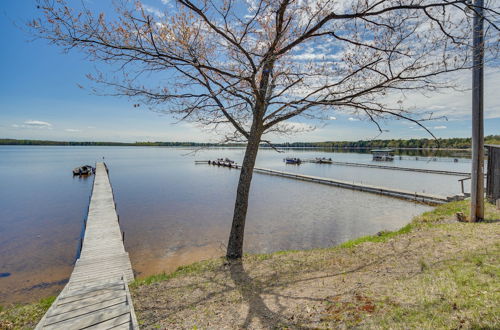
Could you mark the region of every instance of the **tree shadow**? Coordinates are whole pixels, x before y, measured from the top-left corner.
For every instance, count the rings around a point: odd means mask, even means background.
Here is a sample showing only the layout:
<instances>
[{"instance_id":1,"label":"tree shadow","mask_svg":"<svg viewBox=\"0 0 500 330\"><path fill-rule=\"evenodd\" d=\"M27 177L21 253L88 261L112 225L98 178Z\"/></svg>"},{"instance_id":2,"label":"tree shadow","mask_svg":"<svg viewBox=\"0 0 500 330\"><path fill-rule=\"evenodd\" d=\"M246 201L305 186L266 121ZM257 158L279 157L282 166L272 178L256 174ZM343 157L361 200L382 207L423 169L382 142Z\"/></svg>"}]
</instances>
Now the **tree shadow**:
<instances>
[{"instance_id":1,"label":"tree shadow","mask_svg":"<svg viewBox=\"0 0 500 330\"><path fill-rule=\"evenodd\" d=\"M296 285L308 286L308 282L348 275L356 276L358 272L369 271L370 267L379 265L390 259L407 259L410 253L419 248L410 245L415 240L411 237L401 245L397 246L391 243L390 251L379 255L359 255L352 264L338 267L312 270L299 264L290 268L280 270L277 275L279 280L260 275L253 275L250 265L241 260L232 260L221 265L218 269L206 274L200 274L199 282L177 285L172 288L177 289L189 288L192 292L194 289L203 291L203 295L192 299L185 300L175 307L167 305L148 306L149 313L153 309L156 315L169 314L174 310L178 312L189 309L235 291L241 296L243 303L248 309L243 322L239 321L238 328L315 328L314 324L322 320L297 318L289 308L287 301L295 300L299 308L305 302L320 303L343 297L347 299L364 288L368 287L376 280L365 277L363 281L348 283L340 282L336 283L337 287L329 289L329 294L324 296L313 296L296 292L284 292L280 289ZM403 272L391 271L391 275L397 277L411 277L421 273L417 259L413 258L407 261L416 267L405 268ZM217 288L205 290L208 284L213 285Z\"/></svg>"},{"instance_id":2,"label":"tree shadow","mask_svg":"<svg viewBox=\"0 0 500 330\"><path fill-rule=\"evenodd\" d=\"M260 327L267 328L308 328L300 323L300 320L294 320L288 317L284 314L287 308L279 302L279 298L305 300L320 302L330 298L338 297L354 293L358 290L370 284L371 283L358 283L352 287L339 288L338 292L333 296L321 298L305 297L288 295L273 291L269 283L262 282L256 278L252 278L245 269L242 260L234 260L229 262L229 266L230 276L235 286L248 306L248 311L243 324L241 324L241 328L249 328L254 318L260 321ZM383 263L387 259L393 257L400 257L408 251L411 238L404 247L397 249L394 246L392 252L379 256L373 260L369 261L362 261L354 267L342 271L314 276L314 275L288 281L281 282L279 286L285 286L315 280L337 277L343 275L353 274L366 269L371 266ZM272 297L274 304L278 307L278 311L272 311L264 301L261 295L268 295ZM290 273L300 273L302 270L296 269Z\"/></svg>"},{"instance_id":3,"label":"tree shadow","mask_svg":"<svg viewBox=\"0 0 500 330\"><path fill-rule=\"evenodd\" d=\"M266 328L272 328L297 327L299 326L281 314L285 310L285 306L280 305L276 298L275 301L279 307L280 312L274 312L267 306L262 297L264 290L262 284L250 277L245 270L241 260L234 260L229 263L230 276L242 297L248 304L248 311L244 322L241 326L241 328L248 328L255 317L261 322L260 326Z\"/></svg>"}]
</instances>

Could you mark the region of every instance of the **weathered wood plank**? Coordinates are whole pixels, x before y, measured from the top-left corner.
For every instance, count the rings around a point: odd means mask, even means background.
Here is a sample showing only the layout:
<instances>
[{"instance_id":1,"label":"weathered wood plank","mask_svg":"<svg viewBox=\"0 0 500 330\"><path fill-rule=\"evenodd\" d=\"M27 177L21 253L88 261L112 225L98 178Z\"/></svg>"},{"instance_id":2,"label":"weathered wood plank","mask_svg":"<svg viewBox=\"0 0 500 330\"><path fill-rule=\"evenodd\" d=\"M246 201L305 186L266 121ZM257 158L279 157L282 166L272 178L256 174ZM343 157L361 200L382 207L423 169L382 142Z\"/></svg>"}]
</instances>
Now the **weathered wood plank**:
<instances>
[{"instance_id":1,"label":"weathered wood plank","mask_svg":"<svg viewBox=\"0 0 500 330\"><path fill-rule=\"evenodd\" d=\"M131 319L130 314L126 314L109 320L87 328L85 329L131 329L130 322L131 324Z\"/></svg>"},{"instance_id":2,"label":"weathered wood plank","mask_svg":"<svg viewBox=\"0 0 500 330\"><path fill-rule=\"evenodd\" d=\"M113 278L115 279L108 279L96 281L89 281L85 284L79 284L73 285L70 277L70 281L67 285L68 287L68 295L89 292L103 288L120 285L118 286L123 288L123 282L121 278L119 279Z\"/></svg>"},{"instance_id":3,"label":"weathered wood plank","mask_svg":"<svg viewBox=\"0 0 500 330\"><path fill-rule=\"evenodd\" d=\"M113 319L123 315L130 315L130 310L128 306L121 306L116 308L110 308L99 313L94 313L87 315L85 315L53 324L46 325L43 329L63 329L65 330L70 329L83 329L92 326L96 325L105 321Z\"/></svg>"},{"instance_id":4,"label":"weathered wood plank","mask_svg":"<svg viewBox=\"0 0 500 330\"><path fill-rule=\"evenodd\" d=\"M66 304L69 303L87 298L91 298L91 297L103 295L109 293L117 294L120 292L124 291L124 284L123 282L118 286L113 286L107 285L98 289L92 291L86 290L82 292L75 294L70 294L72 293L67 294L63 292L58 301L58 305Z\"/></svg>"},{"instance_id":5,"label":"weathered wood plank","mask_svg":"<svg viewBox=\"0 0 500 330\"><path fill-rule=\"evenodd\" d=\"M73 304L73 308L68 311L61 313L60 314L57 308L54 312L59 314L50 314L47 316L45 324L47 325L57 323L80 316L84 315L91 314L98 312L100 313L106 309L117 308L123 306L127 306L127 300L126 296L103 301L93 305L87 306L83 306L77 302Z\"/></svg>"},{"instance_id":6,"label":"weathered wood plank","mask_svg":"<svg viewBox=\"0 0 500 330\"><path fill-rule=\"evenodd\" d=\"M97 280L105 280L111 278L122 278L124 275L126 280L128 283L128 277L129 279L131 273L129 272L124 273L124 271L122 270L115 270L117 271L107 273L103 273L92 275L82 276L78 276L71 282L74 286L87 283L90 281Z\"/></svg>"},{"instance_id":7,"label":"weathered wood plank","mask_svg":"<svg viewBox=\"0 0 500 330\"><path fill-rule=\"evenodd\" d=\"M67 284L67 290L65 296L71 296L84 294L88 294L92 292L106 289L123 290L124 286L124 283L121 279L119 282L115 282L115 279L107 281L97 281L93 283L90 282L86 284L79 284L75 285L71 284L71 282Z\"/></svg>"},{"instance_id":8,"label":"weathered wood plank","mask_svg":"<svg viewBox=\"0 0 500 330\"><path fill-rule=\"evenodd\" d=\"M117 292L107 292L103 294L84 298L76 301L83 307L90 306L94 304L112 299L120 298L122 297L126 297L126 292L122 290L123 291ZM67 303L59 303L56 310L52 313L64 313L73 309L73 304ZM50 312L48 316L54 315L58 314L50 314Z\"/></svg>"}]
</instances>

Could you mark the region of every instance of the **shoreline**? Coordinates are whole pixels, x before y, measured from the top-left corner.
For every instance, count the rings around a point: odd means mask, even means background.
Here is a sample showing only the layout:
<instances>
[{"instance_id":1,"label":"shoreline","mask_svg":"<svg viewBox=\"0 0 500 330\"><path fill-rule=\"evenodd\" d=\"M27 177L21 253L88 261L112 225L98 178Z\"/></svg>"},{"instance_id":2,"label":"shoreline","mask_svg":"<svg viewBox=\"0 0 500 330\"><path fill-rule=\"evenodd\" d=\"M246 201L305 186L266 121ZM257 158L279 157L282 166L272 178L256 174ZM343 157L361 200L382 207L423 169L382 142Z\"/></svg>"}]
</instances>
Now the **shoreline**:
<instances>
[{"instance_id":1,"label":"shoreline","mask_svg":"<svg viewBox=\"0 0 500 330\"><path fill-rule=\"evenodd\" d=\"M380 139L349 141L329 141L289 142L261 143L259 148L266 149L273 149L277 148L286 149L319 149L342 150L367 150L381 148L388 148L402 150L445 151L471 151L471 138L439 138L435 139L425 138L415 138L413 139ZM220 148L246 148L246 143L228 143L181 141L143 141L127 142L105 141L63 141L24 139L0 138L0 145L32 145L71 146L148 146L171 147ZM484 144L500 144L500 135L489 135L484 138Z\"/></svg>"},{"instance_id":2,"label":"shoreline","mask_svg":"<svg viewBox=\"0 0 500 330\"><path fill-rule=\"evenodd\" d=\"M90 144L86 145L82 144L66 144L63 143L59 144L0 144L0 146L34 147L141 147L162 148L185 149L245 149L245 146L219 146L215 145L205 146L194 146L189 145L185 146L163 145L157 145L123 144L119 145L109 144ZM356 151L365 150L369 151L376 147L321 147L317 146L305 147L295 146L297 147L276 147L285 150L335 150L350 151L348 150ZM471 148L420 148L398 147L393 147L394 150L417 151L460 151L471 152ZM260 146L259 149L266 150L275 150L275 148L266 146Z\"/></svg>"}]
</instances>

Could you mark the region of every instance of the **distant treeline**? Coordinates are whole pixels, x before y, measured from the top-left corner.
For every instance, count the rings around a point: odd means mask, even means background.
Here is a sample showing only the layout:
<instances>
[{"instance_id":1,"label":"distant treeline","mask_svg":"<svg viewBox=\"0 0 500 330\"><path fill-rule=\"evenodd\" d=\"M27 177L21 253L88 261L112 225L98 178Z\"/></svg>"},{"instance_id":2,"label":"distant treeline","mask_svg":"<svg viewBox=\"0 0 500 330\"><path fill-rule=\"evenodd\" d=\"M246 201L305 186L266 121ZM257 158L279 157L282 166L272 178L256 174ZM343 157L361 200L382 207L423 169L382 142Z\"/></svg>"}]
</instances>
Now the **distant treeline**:
<instances>
[{"instance_id":1,"label":"distant treeline","mask_svg":"<svg viewBox=\"0 0 500 330\"><path fill-rule=\"evenodd\" d=\"M424 138L422 139L411 139L405 140L401 139L381 140L340 141L312 142L275 143L274 146L284 148L299 148L310 147L325 148L348 149L390 148L437 148L460 149L466 149L471 147L471 138L457 138L439 139L437 140ZM109 142L79 142L36 140L0 139L0 145L43 145L66 146L158 146L181 147L241 147L245 145L240 143L226 144L187 142L139 142L131 143ZM485 137L485 144L496 144L500 145L500 135L490 135Z\"/></svg>"},{"instance_id":2,"label":"distant treeline","mask_svg":"<svg viewBox=\"0 0 500 330\"><path fill-rule=\"evenodd\" d=\"M70 146L177 146L181 147L202 146L215 146L219 144L204 143L188 142L137 142L133 143L111 142L92 142L88 141L84 142L72 141L51 141L47 140L7 139L0 139L0 145L37 145Z\"/></svg>"},{"instance_id":3,"label":"distant treeline","mask_svg":"<svg viewBox=\"0 0 500 330\"><path fill-rule=\"evenodd\" d=\"M386 148L438 148L461 149L466 149L471 147L471 138L464 138L432 139L422 138L424 139L411 139L405 140L401 139L381 140L340 141L314 142L300 142L277 144L276 145L280 147L318 147L327 148L350 149ZM485 137L485 144L500 144L500 135L490 135Z\"/></svg>"}]
</instances>

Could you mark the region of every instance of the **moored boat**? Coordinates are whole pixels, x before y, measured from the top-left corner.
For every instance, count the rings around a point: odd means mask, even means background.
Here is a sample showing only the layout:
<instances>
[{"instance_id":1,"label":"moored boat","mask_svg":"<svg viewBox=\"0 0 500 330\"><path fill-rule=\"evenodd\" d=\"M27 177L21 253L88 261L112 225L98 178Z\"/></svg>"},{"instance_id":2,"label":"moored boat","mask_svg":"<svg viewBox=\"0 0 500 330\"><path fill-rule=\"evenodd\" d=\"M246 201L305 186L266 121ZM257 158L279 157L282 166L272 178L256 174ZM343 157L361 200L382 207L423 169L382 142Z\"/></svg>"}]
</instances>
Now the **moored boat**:
<instances>
[{"instance_id":1,"label":"moored boat","mask_svg":"<svg viewBox=\"0 0 500 330\"><path fill-rule=\"evenodd\" d=\"M392 149L379 149L377 150L371 150L371 151L373 155L373 161L393 161L394 159L394 150Z\"/></svg>"},{"instance_id":2,"label":"moored boat","mask_svg":"<svg viewBox=\"0 0 500 330\"><path fill-rule=\"evenodd\" d=\"M299 165L301 162L300 158L296 158L288 157L284 159L284 162L287 164L294 164Z\"/></svg>"},{"instance_id":3,"label":"moored boat","mask_svg":"<svg viewBox=\"0 0 500 330\"><path fill-rule=\"evenodd\" d=\"M217 160L211 161L209 159L208 164L210 165L214 165L228 167L233 168L238 168L238 166L235 161L231 160L228 158L218 158Z\"/></svg>"},{"instance_id":4,"label":"moored boat","mask_svg":"<svg viewBox=\"0 0 500 330\"><path fill-rule=\"evenodd\" d=\"M320 158L315 158L315 163L324 164L331 164L333 163L332 158L327 158L324 157Z\"/></svg>"},{"instance_id":5,"label":"moored boat","mask_svg":"<svg viewBox=\"0 0 500 330\"><path fill-rule=\"evenodd\" d=\"M80 175L78 176L85 175L90 175L94 173L95 173L95 168L89 165L84 165L73 169L73 175Z\"/></svg>"}]
</instances>

